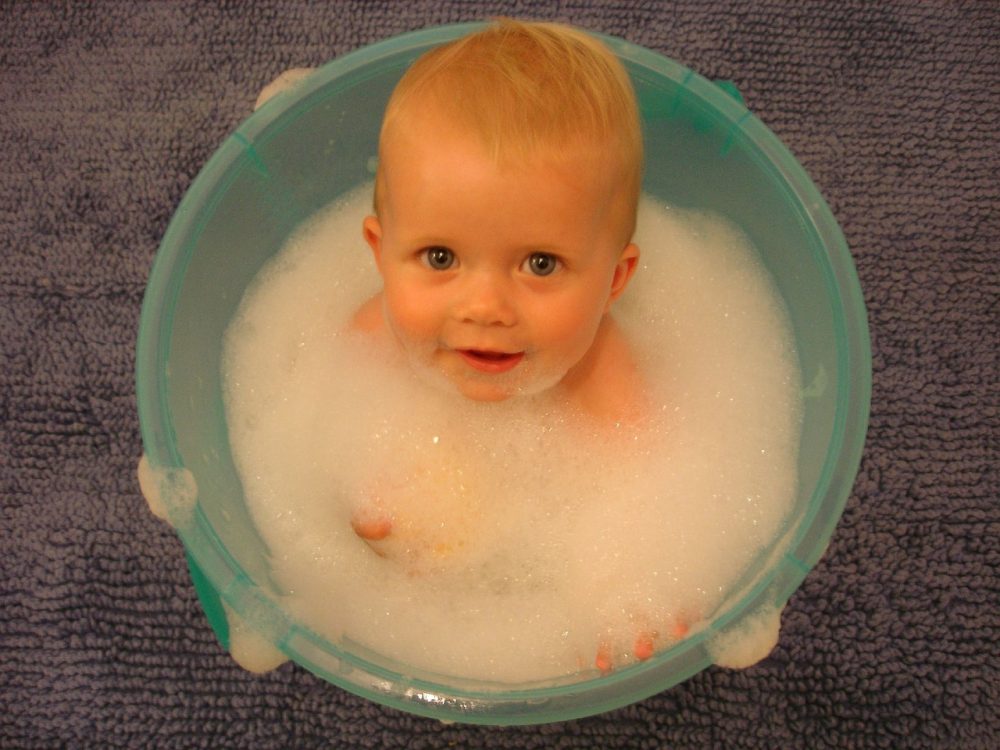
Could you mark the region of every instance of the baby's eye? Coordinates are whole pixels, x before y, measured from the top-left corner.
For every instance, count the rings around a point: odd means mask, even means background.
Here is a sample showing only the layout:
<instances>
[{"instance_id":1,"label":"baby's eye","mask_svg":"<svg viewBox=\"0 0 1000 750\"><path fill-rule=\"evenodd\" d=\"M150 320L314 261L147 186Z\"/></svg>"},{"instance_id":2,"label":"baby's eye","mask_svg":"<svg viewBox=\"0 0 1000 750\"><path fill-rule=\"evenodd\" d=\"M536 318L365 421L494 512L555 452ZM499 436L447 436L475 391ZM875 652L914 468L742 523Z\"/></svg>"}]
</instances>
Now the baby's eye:
<instances>
[{"instance_id":1,"label":"baby's eye","mask_svg":"<svg viewBox=\"0 0 1000 750\"><path fill-rule=\"evenodd\" d=\"M441 246L434 246L424 249L422 253L425 261L429 267L435 270L446 270L452 266L455 260L454 253L449 248Z\"/></svg>"},{"instance_id":2,"label":"baby's eye","mask_svg":"<svg viewBox=\"0 0 1000 750\"><path fill-rule=\"evenodd\" d=\"M559 264L558 260L555 256L548 253L541 252L537 252L531 254L525 261L525 269L536 276L545 276L549 275L555 271Z\"/></svg>"}]
</instances>

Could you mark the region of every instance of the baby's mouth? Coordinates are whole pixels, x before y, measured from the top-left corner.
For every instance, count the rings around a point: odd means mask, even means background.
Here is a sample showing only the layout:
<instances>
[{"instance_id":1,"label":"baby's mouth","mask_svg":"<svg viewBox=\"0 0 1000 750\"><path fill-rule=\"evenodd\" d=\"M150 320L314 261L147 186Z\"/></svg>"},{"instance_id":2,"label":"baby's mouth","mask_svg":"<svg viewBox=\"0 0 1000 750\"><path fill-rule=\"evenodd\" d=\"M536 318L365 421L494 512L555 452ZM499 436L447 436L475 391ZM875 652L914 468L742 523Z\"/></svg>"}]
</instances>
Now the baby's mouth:
<instances>
[{"instance_id":1,"label":"baby's mouth","mask_svg":"<svg viewBox=\"0 0 1000 750\"><path fill-rule=\"evenodd\" d=\"M457 351L470 366L481 372L494 374L506 372L517 366L524 357L524 352L509 353L505 352L474 349L458 349Z\"/></svg>"}]
</instances>

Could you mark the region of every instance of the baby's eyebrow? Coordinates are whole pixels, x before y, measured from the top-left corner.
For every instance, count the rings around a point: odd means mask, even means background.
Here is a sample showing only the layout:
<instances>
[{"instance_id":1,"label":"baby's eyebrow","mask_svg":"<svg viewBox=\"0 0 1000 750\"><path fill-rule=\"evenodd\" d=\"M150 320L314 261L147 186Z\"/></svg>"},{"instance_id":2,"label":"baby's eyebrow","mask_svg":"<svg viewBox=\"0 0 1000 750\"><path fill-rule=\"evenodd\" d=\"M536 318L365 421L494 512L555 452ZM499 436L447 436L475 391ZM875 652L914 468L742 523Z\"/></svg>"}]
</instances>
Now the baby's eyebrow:
<instances>
[{"instance_id":1,"label":"baby's eyebrow","mask_svg":"<svg viewBox=\"0 0 1000 750\"><path fill-rule=\"evenodd\" d=\"M543 253L557 255L567 252L570 249L561 246L553 242L528 242L518 246L517 250L526 253Z\"/></svg>"},{"instance_id":2,"label":"baby's eyebrow","mask_svg":"<svg viewBox=\"0 0 1000 750\"><path fill-rule=\"evenodd\" d=\"M421 235L410 239L404 238L404 244L410 246L421 249L426 249L436 247L441 247L451 249L455 248L455 243L449 241L442 236L436 235Z\"/></svg>"}]
</instances>

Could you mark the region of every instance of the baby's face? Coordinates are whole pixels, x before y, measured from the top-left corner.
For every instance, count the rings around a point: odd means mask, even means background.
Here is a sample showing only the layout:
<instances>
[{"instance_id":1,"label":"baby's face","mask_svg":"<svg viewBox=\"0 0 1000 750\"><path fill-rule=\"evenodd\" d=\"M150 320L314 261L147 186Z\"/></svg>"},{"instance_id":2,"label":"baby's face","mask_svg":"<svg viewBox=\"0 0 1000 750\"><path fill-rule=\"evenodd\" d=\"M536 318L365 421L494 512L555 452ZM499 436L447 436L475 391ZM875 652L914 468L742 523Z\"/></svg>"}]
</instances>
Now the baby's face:
<instances>
[{"instance_id":1,"label":"baby's face","mask_svg":"<svg viewBox=\"0 0 1000 750\"><path fill-rule=\"evenodd\" d=\"M383 280L383 312L388 326L417 368L449 383L470 399L490 401L543 391L559 383L573 367L583 367L605 312L626 285L639 252L622 237L621 202L616 184L597 158L567 167L544 161L499 168L476 141L444 121L422 117L403 133L394 133L383 147L384 179L379 219L368 217L363 227Z\"/></svg>"}]
</instances>

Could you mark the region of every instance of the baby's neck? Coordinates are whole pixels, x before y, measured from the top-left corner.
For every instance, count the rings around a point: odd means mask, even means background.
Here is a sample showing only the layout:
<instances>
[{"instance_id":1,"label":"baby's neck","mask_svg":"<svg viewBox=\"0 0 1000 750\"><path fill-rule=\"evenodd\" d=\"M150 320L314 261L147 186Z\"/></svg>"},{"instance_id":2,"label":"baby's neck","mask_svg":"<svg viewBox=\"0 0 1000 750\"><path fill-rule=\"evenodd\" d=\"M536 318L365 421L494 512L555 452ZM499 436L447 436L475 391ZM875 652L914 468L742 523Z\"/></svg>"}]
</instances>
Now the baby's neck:
<instances>
[{"instance_id":1,"label":"baby's neck","mask_svg":"<svg viewBox=\"0 0 1000 750\"><path fill-rule=\"evenodd\" d=\"M645 388L630 345L624 332L610 314L606 314L600 325L591 348L584 357L566 376L557 387L573 405L585 413L608 425L635 424L642 419Z\"/></svg>"}]
</instances>

